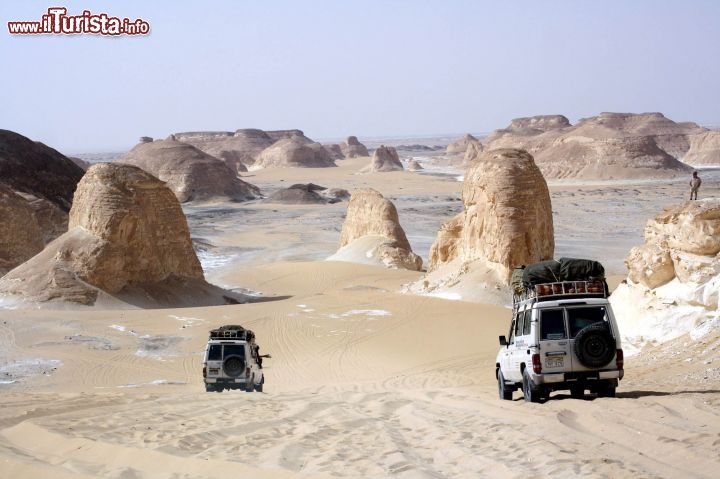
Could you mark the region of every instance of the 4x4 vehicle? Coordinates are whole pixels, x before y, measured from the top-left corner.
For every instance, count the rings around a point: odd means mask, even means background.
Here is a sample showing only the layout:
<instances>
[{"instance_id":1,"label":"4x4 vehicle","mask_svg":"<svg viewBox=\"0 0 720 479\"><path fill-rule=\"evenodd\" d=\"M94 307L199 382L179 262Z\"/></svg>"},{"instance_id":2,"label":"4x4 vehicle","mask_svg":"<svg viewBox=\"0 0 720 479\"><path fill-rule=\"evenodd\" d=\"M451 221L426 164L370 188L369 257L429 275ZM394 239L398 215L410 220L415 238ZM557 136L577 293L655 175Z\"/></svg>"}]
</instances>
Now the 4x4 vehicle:
<instances>
[{"instance_id":1,"label":"4x4 vehicle","mask_svg":"<svg viewBox=\"0 0 720 479\"><path fill-rule=\"evenodd\" d=\"M270 357L267 355L259 356L259 348L255 342L255 334L251 331L237 325L227 325L211 331L205 350L203 364L203 375L206 391L221 391L225 389L243 389L249 392L255 391L263 392L264 376L262 369L262 357Z\"/></svg>"},{"instance_id":2,"label":"4x4 vehicle","mask_svg":"<svg viewBox=\"0 0 720 479\"><path fill-rule=\"evenodd\" d=\"M609 302L606 283L601 279L588 279L577 281L566 281L532 284L525 283L521 291L513 297L513 315L508 336L499 336L501 347L496 359L496 375L500 399L511 400L513 392L518 389L522 390L525 401L536 402L549 398L550 391L569 390L573 398L582 398L586 389L602 397L614 397L619 380L623 377L623 352L621 348L619 330Z\"/></svg>"}]
</instances>

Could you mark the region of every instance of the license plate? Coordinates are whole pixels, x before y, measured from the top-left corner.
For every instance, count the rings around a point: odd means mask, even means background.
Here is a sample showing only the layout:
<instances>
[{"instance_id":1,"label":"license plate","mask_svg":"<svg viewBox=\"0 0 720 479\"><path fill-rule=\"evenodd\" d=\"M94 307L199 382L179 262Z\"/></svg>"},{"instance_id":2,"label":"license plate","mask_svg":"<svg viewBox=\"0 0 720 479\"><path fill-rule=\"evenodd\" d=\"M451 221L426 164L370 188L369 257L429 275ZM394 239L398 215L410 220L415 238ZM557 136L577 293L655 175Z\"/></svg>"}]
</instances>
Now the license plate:
<instances>
[{"instance_id":1,"label":"license plate","mask_svg":"<svg viewBox=\"0 0 720 479\"><path fill-rule=\"evenodd\" d=\"M564 358L562 357L550 357L546 358L546 367L551 368L559 368L563 367Z\"/></svg>"}]
</instances>

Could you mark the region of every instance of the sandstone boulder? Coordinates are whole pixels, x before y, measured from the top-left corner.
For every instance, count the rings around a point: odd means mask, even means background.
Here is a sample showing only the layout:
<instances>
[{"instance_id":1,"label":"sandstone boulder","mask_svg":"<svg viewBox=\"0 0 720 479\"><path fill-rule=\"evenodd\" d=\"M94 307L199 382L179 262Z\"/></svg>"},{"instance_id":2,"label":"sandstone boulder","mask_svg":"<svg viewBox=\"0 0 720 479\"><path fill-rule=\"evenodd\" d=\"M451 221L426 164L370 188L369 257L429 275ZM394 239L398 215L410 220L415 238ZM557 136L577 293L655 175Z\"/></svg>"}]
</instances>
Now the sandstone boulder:
<instances>
[{"instance_id":1,"label":"sandstone boulder","mask_svg":"<svg viewBox=\"0 0 720 479\"><path fill-rule=\"evenodd\" d=\"M41 251L44 247L43 234L34 213L27 200L0 182L0 218L2 218L2 226L0 230L0 276L1 276Z\"/></svg>"},{"instance_id":2,"label":"sandstone boulder","mask_svg":"<svg viewBox=\"0 0 720 479\"><path fill-rule=\"evenodd\" d=\"M345 157L345 158L366 157L370 155L366 147L360 142L356 136L349 136L344 142L340 143L340 147Z\"/></svg>"},{"instance_id":3,"label":"sandstone boulder","mask_svg":"<svg viewBox=\"0 0 720 479\"><path fill-rule=\"evenodd\" d=\"M690 136L690 146L688 151L682 159L685 163L696 166L715 166L720 165L720 131L709 131Z\"/></svg>"},{"instance_id":4,"label":"sandstone boulder","mask_svg":"<svg viewBox=\"0 0 720 479\"><path fill-rule=\"evenodd\" d=\"M217 198L226 198L237 201L253 199L259 196L259 189L237 177L237 173L221 161L189 144L178 141L176 136L172 136L165 140L141 143L117 160L118 162L137 166L166 182L180 202L199 201Z\"/></svg>"},{"instance_id":5,"label":"sandstone boulder","mask_svg":"<svg viewBox=\"0 0 720 479\"><path fill-rule=\"evenodd\" d=\"M719 306L720 278L720 199L712 198L686 202L666 209L648 222L645 229L645 243L632 249L625 262L629 272L627 281L623 282L613 293L611 299L616 316L624 319L620 324L621 331L631 339L629 343L637 347L651 340L662 341L672 339L684 333L691 333L695 338L720 326Z\"/></svg>"},{"instance_id":6,"label":"sandstone boulder","mask_svg":"<svg viewBox=\"0 0 720 479\"><path fill-rule=\"evenodd\" d=\"M371 160L371 164L362 171L367 172L379 172L400 171L405 170L394 147L390 147L382 145L376 149Z\"/></svg>"},{"instance_id":7,"label":"sandstone boulder","mask_svg":"<svg viewBox=\"0 0 720 479\"><path fill-rule=\"evenodd\" d=\"M317 168L332 167L336 166L328 151L321 144L310 141L303 137L293 136L293 137L280 139L261 152L258 157L255 166L264 168L281 166L288 167L306 167Z\"/></svg>"},{"instance_id":8,"label":"sandstone boulder","mask_svg":"<svg viewBox=\"0 0 720 479\"><path fill-rule=\"evenodd\" d=\"M340 250L330 259L360 262L372 262L376 264L383 264L388 267L408 269L418 271L422 268L422 259L413 253L404 231L399 222L397 211L393 203L385 198L378 192L369 188L362 188L352 192L345 220L342 228L340 240Z\"/></svg>"},{"instance_id":9,"label":"sandstone boulder","mask_svg":"<svg viewBox=\"0 0 720 479\"><path fill-rule=\"evenodd\" d=\"M447 147L445 152L449 155L465 155L469 145L472 144L481 144L480 140L469 134L467 134L462 137L453 141Z\"/></svg>"},{"instance_id":10,"label":"sandstone boulder","mask_svg":"<svg viewBox=\"0 0 720 479\"><path fill-rule=\"evenodd\" d=\"M30 194L40 198L44 198L56 204L65 212L69 211L73 198L73 194L78 183L85 172L70 159L57 151L39 142L35 142L17 133L7 130L0 130L0 181L16 191Z\"/></svg>"},{"instance_id":11,"label":"sandstone boulder","mask_svg":"<svg viewBox=\"0 0 720 479\"><path fill-rule=\"evenodd\" d=\"M210 294L214 287L204 282L202 269L193 249L186 220L175 195L163 182L137 167L119 164L98 164L91 167L78 186L70 216L69 231L46 247L42 252L11 271L0 280L0 293L23 297L24 301L41 302L55 300L91 305L100 297L112 297L133 304L138 297L143 304L173 305L186 295L197 299L199 304L220 304L225 302L220 293Z\"/></svg>"}]
</instances>

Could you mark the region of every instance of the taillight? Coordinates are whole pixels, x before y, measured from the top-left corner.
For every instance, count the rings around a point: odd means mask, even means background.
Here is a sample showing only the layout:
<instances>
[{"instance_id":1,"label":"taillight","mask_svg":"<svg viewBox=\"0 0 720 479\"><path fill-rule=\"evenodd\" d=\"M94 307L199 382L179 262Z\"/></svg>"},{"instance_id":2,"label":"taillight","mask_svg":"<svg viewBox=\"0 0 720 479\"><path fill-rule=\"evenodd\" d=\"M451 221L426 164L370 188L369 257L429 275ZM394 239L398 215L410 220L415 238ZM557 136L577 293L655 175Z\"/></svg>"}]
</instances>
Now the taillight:
<instances>
[{"instance_id":1,"label":"taillight","mask_svg":"<svg viewBox=\"0 0 720 479\"><path fill-rule=\"evenodd\" d=\"M624 354L622 349L617 349L616 352L616 363L617 369L618 369L622 370L624 366Z\"/></svg>"},{"instance_id":2,"label":"taillight","mask_svg":"<svg viewBox=\"0 0 720 479\"><path fill-rule=\"evenodd\" d=\"M540 354L533 354L532 357L533 372L536 374L540 374L542 369L541 362Z\"/></svg>"},{"instance_id":3,"label":"taillight","mask_svg":"<svg viewBox=\"0 0 720 479\"><path fill-rule=\"evenodd\" d=\"M207 367L204 366L203 369L203 378L206 378L207 376Z\"/></svg>"}]
</instances>

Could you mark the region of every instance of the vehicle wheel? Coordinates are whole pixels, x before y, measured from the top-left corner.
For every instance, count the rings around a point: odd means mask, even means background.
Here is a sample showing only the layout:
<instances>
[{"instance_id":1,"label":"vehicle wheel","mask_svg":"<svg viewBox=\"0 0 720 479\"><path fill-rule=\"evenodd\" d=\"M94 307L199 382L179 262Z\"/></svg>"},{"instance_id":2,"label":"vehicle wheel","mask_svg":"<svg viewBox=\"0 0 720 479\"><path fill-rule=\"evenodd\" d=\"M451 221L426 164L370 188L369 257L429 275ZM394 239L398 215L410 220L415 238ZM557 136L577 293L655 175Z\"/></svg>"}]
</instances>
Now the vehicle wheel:
<instances>
[{"instance_id":1,"label":"vehicle wheel","mask_svg":"<svg viewBox=\"0 0 720 479\"><path fill-rule=\"evenodd\" d=\"M512 400L513 391L506 386L504 378L501 371L498 369L497 373L499 398L503 400Z\"/></svg>"},{"instance_id":2,"label":"vehicle wheel","mask_svg":"<svg viewBox=\"0 0 720 479\"><path fill-rule=\"evenodd\" d=\"M245 363L244 359L240 356L234 355L225 357L223 364L223 370L228 377L235 378L240 377L240 375L244 373L245 369Z\"/></svg>"},{"instance_id":3,"label":"vehicle wheel","mask_svg":"<svg viewBox=\"0 0 720 479\"><path fill-rule=\"evenodd\" d=\"M599 368L608 364L616 354L616 342L611 334L607 323L603 321L591 324L579 331L574 340L574 351L580 363L586 367L591 368Z\"/></svg>"},{"instance_id":4,"label":"vehicle wheel","mask_svg":"<svg viewBox=\"0 0 720 479\"><path fill-rule=\"evenodd\" d=\"M217 389L215 385L206 383L205 386L206 393L207 392L212 392L217 391Z\"/></svg>"},{"instance_id":5,"label":"vehicle wheel","mask_svg":"<svg viewBox=\"0 0 720 479\"><path fill-rule=\"evenodd\" d=\"M616 387L613 386L609 386L604 388L599 389L597 393L598 397L603 397L612 398L616 397Z\"/></svg>"},{"instance_id":6,"label":"vehicle wheel","mask_svg":"<svg viewBox=\"0 0 720 479\"><path fill-rule=\"evenodd\" d=\"M248 382L246 382L245 389L246 392L253 392L254 390L254 375L250 377Z\"/></svg>"},{"instance_id":7,"label":"vehicle wheel","mask_svg":"<svg viewBox=\"0 0 720 479\"><path fill-rule=\"evenodd\" d=\"M258 392L263 392L264 378L264 374L263 377L258 385L255 385L255 391Z\"/></svg>"},{"instance_id":8,"label":"vehicle wheel","mask_svg":"<svg viewBox=\"0 0 720 479\"><path fill-rule=\"evenodd\" d=\"M575 399L580 399L584 398L584 389L579 387L573 387L575 388L571 388L570 393L571 391L571 397Z\"/></svg>"},{"instance_id":9,"label":"vehicle wheel","mask_svg":"<svg viewBox=\"0 0 720 479\"><path fill-rule=\"evenodd\" d=\"M540 389L536 387L526 369L523 372L523 376L522 387L524 399L527 402L540 402L541 393Z\"/></svg>"}]
</instances>

